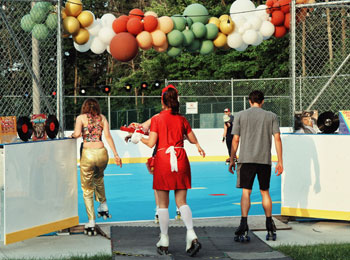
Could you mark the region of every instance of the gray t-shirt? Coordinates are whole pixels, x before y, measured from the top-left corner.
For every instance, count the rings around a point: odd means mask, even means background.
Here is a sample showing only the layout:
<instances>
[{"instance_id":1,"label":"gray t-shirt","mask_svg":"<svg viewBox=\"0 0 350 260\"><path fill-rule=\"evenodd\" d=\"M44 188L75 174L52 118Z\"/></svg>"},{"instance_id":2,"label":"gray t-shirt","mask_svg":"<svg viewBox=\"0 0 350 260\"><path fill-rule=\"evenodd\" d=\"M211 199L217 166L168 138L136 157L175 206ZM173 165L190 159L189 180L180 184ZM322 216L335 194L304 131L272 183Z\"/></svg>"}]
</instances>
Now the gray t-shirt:
<instances>
[{"instance_id":1,"label":"gray t-shirt","mask_svg":"<svg viewBox=\"0 0 350 260\"><path fill-rule=\"evenodd\" d=\"M280 133L277 115L269 111L266 111L261 108L256 107L252 107L248 109L237 113L233 125L232 134L240 136L240 147L238 163L248 163L271 164L271 155L272 135L276 133Z\"/></svg>"}]
</instances>

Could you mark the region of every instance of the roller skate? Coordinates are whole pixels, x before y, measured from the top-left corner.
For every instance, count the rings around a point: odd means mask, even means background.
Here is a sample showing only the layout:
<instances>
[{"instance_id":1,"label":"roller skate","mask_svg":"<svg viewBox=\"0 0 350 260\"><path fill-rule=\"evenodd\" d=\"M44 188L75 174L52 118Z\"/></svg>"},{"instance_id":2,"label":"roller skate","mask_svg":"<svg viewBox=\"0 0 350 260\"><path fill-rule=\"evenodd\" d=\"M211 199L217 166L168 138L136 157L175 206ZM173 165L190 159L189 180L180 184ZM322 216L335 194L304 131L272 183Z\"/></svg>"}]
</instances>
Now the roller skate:
<instances>
[{"instance_id":1,"label":"roller skate","mask_svg":"<svg viewBox=\"0 0 350 260\"><path fill-rule=\"evenodd\" d=\"M189 230L187 230L186 239L186 251L187 255L191 256L191 257L196 255L197 253L201 248L201 244L199 243L198 238L195 233L193 229Z\"/></svg>"},{"instance_id":2,"label":"roller skate","mask_svg":"<svg viewBox=\"0 0 350 260\"><path fill-rule=\"evenodd\" d=\"M157 224L159 223L158 207L157 207L155 211L155 214L154 223Z\"/></svg>"},{"instance_id":3,"label":"roller skate","mask_svg":"<svg viewBox=\"0 0 350 260\"><path fill-rule=\"evenodd\" d=\"M160 236L160 240L157 242L156 247L157 245L157 250L158 254L163 255L168 255L169 251L168 253L169 242L169 238L167 234L162 234L161 232Z\"/></svg>"},{"instance_id":4,"label":"roller skate","mask_svg":"<svg viewBox=\"0 0 350 260\"><path fill-rule=\"evenodd\" d=\"M175 220L181 220L181 213L179 209L177 207L176 209L176 213Z\"/></svg>"},{"instance_id":5,"label":"roller skate","mask_svg":"<svg viewBox=\"0 0 350 260\"><path fill-rule=\"evenodd\" d=\"M244 219L246 220L242 219L241 220L240 226L236 229L235 234L234 241L239 242L249 242L250 240L250 236L248 234L249 229L246 218Z\"/></svg>"},{"instance_id":6,"label":"roller skate","mask_svg":"<svg viewBox=\"0 0 350 260\"><path fill-rule=\"evenodd\" d=\"M276 231L276 227L274 221L273 222L272 218L267 218L266 221L266 227L267 231L266 238L267 241L271 239L274 241L276 240L277 236Z\"/></svg>"},{"instance_id":7,"label":"roller skate","mask_svg":"<svg viewBox=\"0 0 350 260\"><path fill-rule=\"evenodd\" d=\"M96 236L97 234L97 232L95 226L96 226L95 224L95 220L89 220L89 223L86 223L84 227L84 234L90 236Z\"/></svg>"},{"instance_id":8,"label":"roller skate","mask_svg":"<svg viewBox=\"0 0 350 260\"><path fill-rule=\"evenodd\" d=\"M100 204L98 208L98 218L103 217L104 221L105 220L108 218L112 218L112 216L113 215L109 214L108 207L106 203L107 202L104 202Z\"/></svg>"},{"instance_id":9,"label":"roller skate","mask_svg":"<svg viewBox=\"0 0 350 260\"><path fill-rule=\"evenodd\" d=\"M227 158L225 162L226 165L229 165L230 163L230 158Z\"/></svg>"}]
</instances>

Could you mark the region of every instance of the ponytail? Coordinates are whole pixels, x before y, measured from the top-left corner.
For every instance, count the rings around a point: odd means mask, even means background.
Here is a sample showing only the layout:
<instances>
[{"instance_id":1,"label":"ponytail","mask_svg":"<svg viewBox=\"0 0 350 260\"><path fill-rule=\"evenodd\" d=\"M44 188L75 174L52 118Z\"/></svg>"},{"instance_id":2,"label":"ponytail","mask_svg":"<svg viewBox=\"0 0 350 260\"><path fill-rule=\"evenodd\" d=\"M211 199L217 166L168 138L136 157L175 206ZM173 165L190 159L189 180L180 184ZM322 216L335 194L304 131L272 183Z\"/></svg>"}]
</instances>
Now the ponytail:
<instances>
[{"instance_id":1,"label":"ponytail","mask_svg":"<svg viewBox=\"0 0 350 260\"><path fill-rule=\"evenodd\" d=\"M172 87L169 87L166 91L162 93L162 96L163 102L167 107L171 108L171 114L176 115L180 114L179 113L179 109L178 94L176 89Z\"/></svg>"}]
</instances>

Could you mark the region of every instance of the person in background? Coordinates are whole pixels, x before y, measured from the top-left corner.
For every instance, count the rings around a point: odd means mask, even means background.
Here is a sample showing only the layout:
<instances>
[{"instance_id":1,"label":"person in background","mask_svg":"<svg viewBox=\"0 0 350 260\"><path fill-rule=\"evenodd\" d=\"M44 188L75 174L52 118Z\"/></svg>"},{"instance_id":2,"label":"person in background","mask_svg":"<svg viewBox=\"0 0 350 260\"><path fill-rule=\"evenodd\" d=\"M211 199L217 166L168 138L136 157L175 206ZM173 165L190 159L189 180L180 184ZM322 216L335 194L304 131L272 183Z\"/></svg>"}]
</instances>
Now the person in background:
<instances>
[{"instance_id":1,"label":"person in background","mask_svg":"<svg viewBox=\"0 0 350 260\"><path fill-rule=\"evenodd\" d=\"M104 181L104 171L108 163L108 153L102 141L102 134L104 131L104 135L109 146L113 152L116 164L122 167L122 161L118 154L113 140L110 131L108 122L104 115L101 114L99 103L94 99L89 98L84 101L81 110L81 114L77 117L73 134L70 136L73 138L83 137L83 146L80 163L80 175L84 201L89 221L85 226L85 232L89 235L96 235L95 226L94 195L96 200L100 203L98 210L99 215L105 218L110 217L106 200Z\"/></svg>"},{"instance_id":2,"label":"person in background","mask_svg":"<svg viewBox=\"0 0 350 260\"><path fill-rule=\"evenodd\" d=\"M235 232L235 241L239 241L250 240L248 233L248 225L247 218L251 203L250 198L255 177L257 174L262 198L262 205L264 209L266 217L266 228L268 232L266 239L276 239L276 228L272 219L272 201L269 192L271 173L271 156L272 136L274 139L278 162L275 169L278 177L283 172L282 145L277 115L271 112L262 109L264 102L264 94L260 91L252 91L249 96L250 108L236 114L235 120L232 133L234 134L232 145L231 158L229 167L229 171L233 174L236 167L237 153L238 146L240 145L240 150L237 167L237 187L242 189L241 204L241 220L240 225Z\"/></svg>"},{"instance_id":3,"label":"person in background","mask_svg":"<svg viewBox=\"0 0 350 260\"><path fill-rule=\"evenodd\" d=\"M168 254L169 240L168 232L169 220L169 213L168 209L169 201L169 191L174 189L176 204L181 213L181 217L187 229L186 238L186 252L189 256L193 256L200 250L201 246L193 227L192 212L186 201L187 194L187 190L191 188L191 171L190 166L184 146L184 136L186 136L189 142L196 145L199 153L204 157L205 153L201 147L186 118L179 114L178 92L174 86L170 85L162 90L161 103L162 101L162 111L151 119L151 124L149 138L145 138L139 133L134 133L131 140L134 144L141 140L143 143L152 148L157 142L158 146L154 164L153 185L153 189L157 190L159 202L159 209L160 239L156 245L158 253L162 255Z\"/></svg>"},{"instance_id":4,"label":"person in background","mask_svg":"<svg viewBox=\"0 0 350 260\"><path fill-rule=\"evenodd\" d=\"M232 130L234 118L229 108L225 108L224 111L224 117L223 115L224 123L224 131L222 141L223 143L226 139L227 150L228 148L229 157L231 154L231 148L233 136L232 134ZM229 163L230 161L230 156L226 161L226 163Z\"/></svg>"}]
</instances>

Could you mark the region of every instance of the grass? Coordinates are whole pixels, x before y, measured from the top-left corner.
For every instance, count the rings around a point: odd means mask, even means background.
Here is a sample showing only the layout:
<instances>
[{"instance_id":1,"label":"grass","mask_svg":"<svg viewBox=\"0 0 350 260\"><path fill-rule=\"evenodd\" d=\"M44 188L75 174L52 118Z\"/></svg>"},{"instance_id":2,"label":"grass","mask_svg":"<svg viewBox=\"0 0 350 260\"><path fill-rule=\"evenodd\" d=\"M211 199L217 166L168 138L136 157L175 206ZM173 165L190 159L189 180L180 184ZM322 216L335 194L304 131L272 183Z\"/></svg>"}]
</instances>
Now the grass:
<instances>
[{"instance_id":1,"label":"grass","mask_svg":"<svg viewBox=\"0 0 350 260\"><path fill-rule=\"evenodd\" d=\"M275 247L273 248L289 256L295 260L350 260L350 244L318 244L320 245L297 246L295 245L291 246L287 245Z\"/></svg>"}]
</instances>

